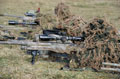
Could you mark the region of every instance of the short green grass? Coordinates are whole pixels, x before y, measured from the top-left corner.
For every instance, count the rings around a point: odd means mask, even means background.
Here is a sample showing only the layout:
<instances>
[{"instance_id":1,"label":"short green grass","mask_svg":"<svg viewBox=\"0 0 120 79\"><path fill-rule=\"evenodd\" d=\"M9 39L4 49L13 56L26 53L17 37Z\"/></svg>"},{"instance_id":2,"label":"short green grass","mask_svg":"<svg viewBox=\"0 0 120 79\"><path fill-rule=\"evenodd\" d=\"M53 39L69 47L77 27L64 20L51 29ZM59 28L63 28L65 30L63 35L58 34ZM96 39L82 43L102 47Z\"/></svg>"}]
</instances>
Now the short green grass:
<instances>
[{"instance_id":1,"label":"short green grass","mask_svg":"<svg viewBox=\"0 0 120 79\"><path fill-rule=\"evenodd\" d=\"M3 52L0 52L0 79L118 79L118 75L116 74L107 73L101 72L93 72L89 70L83 71L68 71L58 70L65 64L61 63L53 62L40 59L36 61L35 65L31 65L29 61L30 61L31 56L26 54L22 51L20 50L19 46L15 46L9 47L10 46L4 47L4 45L2 45L0 49ZM12 47L12 51L11 49Z\"/></svg>"},{"instance_id":2,"label":"short green grass","mask_svg":"<svg viewBox=\"0 0 120 79\"><path fill-rule=\"evenodd\" d=\"M4 45L0 45L0 79L120 79L117 74L114 74L102 72L93 72L89 70L83 71L64 71L60 70L59 71L60 67L64 66L64 63L51 62L51 61L39 59L36 61L35 65L31 65L30 62L30 60L31 56L26 54L24 51L20 50L20 47L18 46ZM31 9L36 10L39 6L41 9L41 13L49 13L54 15L54 9L56 5L60 2L63 2L70 6L70 9L73 14L81 16L81 17L87 21L89 21L96 17L100 17L104 18L109 22L113 24L117 29L120 29L120 1L118 0L62 0L64 1L60 0L0 0L0 13L5 13L17 15L22 15L27 11ZM15 18L4 17L0 17L0 24L7 24L7 22L9 19L13 19Z\"/></svg>"}]
</instances>

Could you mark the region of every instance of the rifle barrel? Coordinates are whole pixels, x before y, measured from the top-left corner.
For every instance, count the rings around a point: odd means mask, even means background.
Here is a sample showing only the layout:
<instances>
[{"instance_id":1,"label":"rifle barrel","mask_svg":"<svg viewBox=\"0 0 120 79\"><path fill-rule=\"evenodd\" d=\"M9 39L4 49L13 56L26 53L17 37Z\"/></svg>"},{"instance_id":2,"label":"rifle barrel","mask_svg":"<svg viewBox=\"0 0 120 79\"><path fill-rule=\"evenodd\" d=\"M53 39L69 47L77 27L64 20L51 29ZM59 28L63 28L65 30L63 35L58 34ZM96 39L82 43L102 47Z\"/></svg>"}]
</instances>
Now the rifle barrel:
<instances>
[{"instance_id":1,"label":"rifle barrel","mask_svg":"<svg viewBox=\"0 0 120 79\"><path fill-rule=\"evenodd\" d=\"M15 30L22 30L27 29L22 27L9 26L0 25L1 30L2 29Z\"/></svg>"},{"instance_id":2,"label":"rifle barrel","mask_svg":"<svg viewBox=\"0 0 120 79\"><path fill-rule=\"evenodd\" d=\"M7 14L0 14L0 16L5 16L12 17L21 18L25 18L23 16L19 16Z\"/></svg>"},{"instance_id":3,"label":"rifle barrel","mask_svg":"<svg viewBox=\"0 0 120 79\"><path fill-rule=\"evenodd\" d=\"M37 23L33 22L27 23L29 22L22 22L12 21L8 21L8 24L11 25L37 25Z\"/></svg>"},{"instance_id":4,"label":"rifle barrel","mask_svg":"<svg viewBox=\"0 0 120 79\"><path fill-rule=\"evenodd\" d=\"M74 41L84 41L84 38L82 37L72 37L66 36L54 35L37 35L39 36L39 40L45 41L54 40L59 40L64 41L64 42L69 40Z\"/></svg>"}]
</instances>

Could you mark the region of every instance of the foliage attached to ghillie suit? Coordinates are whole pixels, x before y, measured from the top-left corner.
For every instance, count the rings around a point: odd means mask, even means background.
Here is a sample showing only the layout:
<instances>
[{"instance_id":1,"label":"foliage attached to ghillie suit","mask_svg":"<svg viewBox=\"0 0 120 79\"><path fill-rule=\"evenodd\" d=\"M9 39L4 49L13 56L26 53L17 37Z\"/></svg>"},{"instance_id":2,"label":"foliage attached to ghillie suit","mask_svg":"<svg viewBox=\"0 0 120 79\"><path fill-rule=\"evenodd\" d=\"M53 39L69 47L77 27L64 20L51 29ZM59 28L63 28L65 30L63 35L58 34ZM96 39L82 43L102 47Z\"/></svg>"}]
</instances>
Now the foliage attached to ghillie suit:
<instances>
[{"instance_id":1,"label":"foliage attached to ghillie suit","mask_svg":"<svg viewBox=\"0 0 120 79\"><path fill-rule=\"evenodd\" d=\"M28 38L33 39L36 33L37 34L41 34L42 32L42 30L47 29L51 29L56 26L56 17L52 15L48 14L46 14L38 13L37 16L36 20L34 21L39 24L36 28L35 26L36 29L31 29L33 30L29 33Z\"/></svg>"},{"instance_id":2,"label":"foliage attached to ghillie suit","mask_svg":"<svg viewBox=\"0 0 120 79\"><path fill-rule=\"evenodd\" d=\"M70 64L70 67L77 68L86 67L90 67L94 69L99 70L102 64L102 62L103 62L120 63L120 45L118 43L118 38L120 37L118 37L116 29L112 25L108 24L105 20L101 19L95 19L87 25L85 27L83 30L82 34L85 38L84 45L83 43L79 43L79 44L83 44L83 48L82 46L81 51L73 52L73 54L71 54L71 60L69 64Z\"/></svg>"},{"instance_id":3,"label":"foliage attached to ghillie suit","mask_svg":"<svg viewBox=\"0 0 120 79\"><path fill-rule=\"evenodd\" d=\"M62 28L67 29L67 32L69 36L76 36L78 32L80 35L80 31L81 32L83 27L86 23L81 17L73 15L71 13L68 6L67 7L64 3L60 3L56 6L55 11L55 13L57 16L59 22L57 28ZM76 35L75 32L75 31L77 31ZM79 28L79 30L75 30L78 29Z\"/></svg>"},{"instance_id":4,"label":"foliage attached to ghillie suit","mask_svg":"<svg viewBox=\"0 0 120 79\"><path fill-rule=\"evenodd\" d=\"M11 33L11 31L4 30L0 30L0 41L7 41L7 39L8 41L7 36L13 37L15 36ZM16 38L14 38L14 39L15 39Z\"/></svg>"},{"instance_id":5,"label":"foliage attached to ghillie suit","mask_svg":"<svg viewBox=\"0 0 120 79\"><path fill-rule=\"evenodd\" d=\"M38 22L42 30L43 29L51 29L56 26L56 17L52 15L48 14L43 14L39 13L38 15L37 13L37 19L34 21Z\"/></svg>"},{"instance_id":6,"label":"foliage attached to ghillie suit","mask_svg":"<svg viewBox=\"0 0 120 79\"><path fill-rule=\"evenodd\" d=\"M77 36L79 33L80 35L84 27L85 24L86 26L86 23L81 17L73 16L72 17L64 21L59 24L58 28L62 28L67 29L67 34L70 36Z\"/></svg>"},{"instance_id":7,"label":"foliage attached to ghillie suit","mask_svg":"<svg viewBox=\"0 0 120 79\"><path fill-rule=\"evenodd\" d=\"M64 20L70 17L71 15L71 13L68 6L63 3L59 3L56 7L55 9L55 13L59 19L60 20Z\"/></svg>"}]
</instances>

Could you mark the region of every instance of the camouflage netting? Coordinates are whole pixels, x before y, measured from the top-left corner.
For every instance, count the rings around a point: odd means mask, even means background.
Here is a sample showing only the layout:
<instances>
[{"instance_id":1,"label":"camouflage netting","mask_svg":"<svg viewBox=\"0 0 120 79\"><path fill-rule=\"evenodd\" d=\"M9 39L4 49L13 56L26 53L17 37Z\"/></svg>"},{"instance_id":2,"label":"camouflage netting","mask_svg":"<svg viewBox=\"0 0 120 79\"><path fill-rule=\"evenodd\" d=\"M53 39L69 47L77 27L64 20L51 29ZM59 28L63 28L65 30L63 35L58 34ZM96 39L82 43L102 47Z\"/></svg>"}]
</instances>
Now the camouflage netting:
<instances>
[{"instance_id":1,"label":"camouflage netting","mask_svg":"<svg viewBox=\"0 0 120 79\"><path fill-rule=\"evenodd\" d=\"M95 19L87 25L85 27L82 33L83 36L85 37L85 41L84 42L83 48L81 48L81 51L73 52L72 51L71 58L72 56L70 63L70 67L76 68L83 67L89 67L93 68L97 70L99 70L102 65L102 61L103 62L120 63L120 45L118 44L118 40L119 38L117 34L117 32L115 28L116 27L114 27L106 22L106 21L102 19L97 19L97 18ZM79 44L83 44L83 43L76 43ZM82 34L80 34L76 35L78 36Z\"/></svg>"}]
</instances>

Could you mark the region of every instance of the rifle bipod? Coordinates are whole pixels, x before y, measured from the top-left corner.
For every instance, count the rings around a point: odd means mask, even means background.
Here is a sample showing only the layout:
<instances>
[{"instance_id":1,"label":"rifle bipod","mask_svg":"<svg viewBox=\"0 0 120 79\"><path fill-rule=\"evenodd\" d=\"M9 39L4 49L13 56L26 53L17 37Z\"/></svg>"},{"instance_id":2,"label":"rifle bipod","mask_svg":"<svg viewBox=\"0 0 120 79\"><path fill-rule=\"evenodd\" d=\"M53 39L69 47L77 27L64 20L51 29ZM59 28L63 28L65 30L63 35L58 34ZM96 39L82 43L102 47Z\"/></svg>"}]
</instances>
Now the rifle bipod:
<instances>
[{"instance_id":1,"label":"rifle bipod","mask_svg":"<svg viewBox=\"0 0 120 79\"><path fill-rule=\"evenodd\" d=\"M37 50L32 50L34 51L31 51L32 58L31 63L34 64L35 62L35 57L37 54Z\"/></svg>"},{"instance_id":2,"label":"rifle bipod","mask_svg":"<svg viewBox=\"0 0 120 79\"><path fill-rule=\"evenodd\" d=\"M35 62L36 55L37 56L38 56L42 58L46 58L44 59L49 58L53 61L60 62L68 62L69 60L69 55L66 53L56 53L51 51L45 50L27 50L27 54L30 54L32 56L31 63L32 64L36 63Z\"/></svg>"},{"instance_id":3,"label":"rifle bipod","mask_svg":"<svg viewBox=\"0 0 120 79\"><path fill-rule=\"evenodd\" d=\"M48 57L47 54L48 56L48 51L46 50L28 50L27 53L28 54L32 55L31 64L34 64L35 62L35 58L37 55L44 58Z\"/></svg>"}]
</instances>

